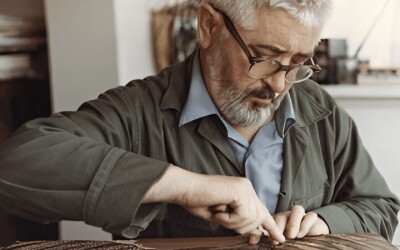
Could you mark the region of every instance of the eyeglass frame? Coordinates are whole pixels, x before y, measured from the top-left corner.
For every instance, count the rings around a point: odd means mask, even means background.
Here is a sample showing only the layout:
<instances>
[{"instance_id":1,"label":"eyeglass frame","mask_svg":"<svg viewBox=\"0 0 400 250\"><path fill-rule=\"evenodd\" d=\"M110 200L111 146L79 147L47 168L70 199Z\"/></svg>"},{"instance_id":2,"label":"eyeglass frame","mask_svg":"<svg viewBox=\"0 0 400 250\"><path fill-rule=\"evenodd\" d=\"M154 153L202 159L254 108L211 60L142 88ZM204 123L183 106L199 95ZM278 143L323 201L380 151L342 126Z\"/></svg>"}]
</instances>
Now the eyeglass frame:
<instances>
[{"instance_id":1,"label":"eyeglass frame","mask_svg":"<svg viewBox=\"0 0 400 250\"><path fill-rule=\"evenodd\" d=\"M302 64L285 65L274 59L265 56L257 57L252 55L250 50L244 41L241 37L235 26L231 20L224 12L212 7L217 11L223 16L224 23L229 32L242 49L248 59L250 65L249 70L250 71L252 67L256 64L267 60L271 60L277 63L278 68L271 73L267 75L262 77L263 78L271 76L281 71L285 71L286 73L295 68L298 68L304 65ZM313 74L321 71L323 69L319 65L314 63L313 57L311 57L305 61L311 60L312 65L307 65L311 70L308 76L304 79L297 81L291 83L296 83L304 81L310 78Z\"/></svg>"}]
</instances>

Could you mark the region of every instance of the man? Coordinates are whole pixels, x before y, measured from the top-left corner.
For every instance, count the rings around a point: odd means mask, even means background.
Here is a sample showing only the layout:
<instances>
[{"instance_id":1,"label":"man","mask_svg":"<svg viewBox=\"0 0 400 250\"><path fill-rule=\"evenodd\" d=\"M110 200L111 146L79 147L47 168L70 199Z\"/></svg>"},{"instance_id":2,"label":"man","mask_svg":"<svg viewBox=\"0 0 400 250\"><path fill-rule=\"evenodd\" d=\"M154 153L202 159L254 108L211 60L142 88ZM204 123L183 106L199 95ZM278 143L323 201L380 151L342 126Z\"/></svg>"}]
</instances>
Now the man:
<instances>
[{"instance_id":1,"label":"man","mask_svg":"<svg viewBox=\"0 0 400 250\"><path fill-rule=\"evenodd\" d=\"M320 68L311 59L331 2L324 0L247 1L207 0L200 6L198 14L198 29L199 49L184 62L163 70L159 75L131 82L127 86L113 89L82 105L77 112L65 112L26 123L0 150L0 191L1 205L9 212L37 221L81 220L127 238L144 237L193 237L250 234L250 244L257 244L263 231L277 242L283 243L285 239L332 233L376 232L390 240L397 225L398 200L390 191L362 145L353 121L318 85L307 79Z\"/></svg>"}]
</instances>

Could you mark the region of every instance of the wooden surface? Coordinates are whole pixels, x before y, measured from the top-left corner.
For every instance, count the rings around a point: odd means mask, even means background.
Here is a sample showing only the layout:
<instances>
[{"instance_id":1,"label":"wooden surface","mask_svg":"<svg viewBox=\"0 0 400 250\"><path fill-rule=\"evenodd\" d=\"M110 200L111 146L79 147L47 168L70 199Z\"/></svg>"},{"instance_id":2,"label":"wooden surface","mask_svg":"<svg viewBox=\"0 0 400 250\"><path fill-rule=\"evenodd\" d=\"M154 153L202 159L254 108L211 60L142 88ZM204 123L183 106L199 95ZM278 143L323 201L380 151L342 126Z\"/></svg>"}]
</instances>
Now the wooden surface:
<instances>
[{"instance_id":1,"label":"wooden surface","mask_svg":"<svg viewBox=\"0 0 400 250\"><path fill-rule=\"evenodd\" d=\"M22 250L27 249L31 250L50 249L114 249L176 249L218 249L222 250L235 249L290 249L294 250L323 249L331 250L329 249L376 250L394 250L398 249L380 236L373 234L339 234L335 235L330 235L314 237L305 237L304 239L292 240L288 240L284 245L273 246L267 238L262 239L259 245L251 246L247 244L248 238L244 236L203 238L182 238L134 240L126 241L47 241L19 242L3 249L5 250L18 249Z\"/></svg>"}]
</instances>

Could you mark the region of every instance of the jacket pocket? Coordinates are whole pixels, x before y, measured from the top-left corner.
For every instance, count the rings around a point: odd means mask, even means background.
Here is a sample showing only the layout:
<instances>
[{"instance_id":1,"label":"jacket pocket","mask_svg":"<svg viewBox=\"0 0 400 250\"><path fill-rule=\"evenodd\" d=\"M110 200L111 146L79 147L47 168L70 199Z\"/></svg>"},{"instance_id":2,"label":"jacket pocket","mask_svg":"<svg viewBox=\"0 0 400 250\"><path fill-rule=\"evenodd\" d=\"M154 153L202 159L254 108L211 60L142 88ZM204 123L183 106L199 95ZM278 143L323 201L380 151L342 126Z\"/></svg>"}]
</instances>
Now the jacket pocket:
<instances>
[{"instance_id":1,"label":"jacket pocket","mask_svg":"<svg viewBox=\"0 0 400 250\"><path fill-rule=\"evenodd\" d=\"M314 192L306 197L298 199L294 199L292 202L292 206L295 205L300 205L307 211L313 210L322 206L324 195L324 189L322 186L320 189Z\"/></svg>"}]
</instances>

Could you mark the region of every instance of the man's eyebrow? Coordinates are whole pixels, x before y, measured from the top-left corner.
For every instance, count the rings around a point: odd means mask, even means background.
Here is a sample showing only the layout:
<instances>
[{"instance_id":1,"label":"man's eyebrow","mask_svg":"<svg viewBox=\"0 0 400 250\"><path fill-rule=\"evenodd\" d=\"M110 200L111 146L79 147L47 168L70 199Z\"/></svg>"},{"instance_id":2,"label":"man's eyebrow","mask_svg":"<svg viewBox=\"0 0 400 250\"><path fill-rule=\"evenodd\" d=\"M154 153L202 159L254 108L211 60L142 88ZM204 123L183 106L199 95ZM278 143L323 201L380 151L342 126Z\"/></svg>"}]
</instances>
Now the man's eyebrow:
<instances>
[{"instance_id":1,"label":"man's eyebrow","mask_svg":"<svg viewBox=\"0 0 400 250\"><path fill-rule=\"evenodd\" d=\"M282 54L287 52L287 51L277 47L273 45L259 44L255 44L251 46L256 47L261 49L265 49L269 50L278 54Z\"/></svg>"},{"instance_id":2,"label":"man's eyebrow","mask_svg":"<svg viewBox=\"0 0 400 250\"><path fill-rule=\"evenodd\" d=\"M279 54L283 54L287 52L287 51L277 47L273 45L257 44L251 46L263 49L267 49L275 53ZM306 58L310 58L314 56L314 51L313 51L309 53L301 53L295 54L298 56Z\"/></svg>"}]
</instances>

